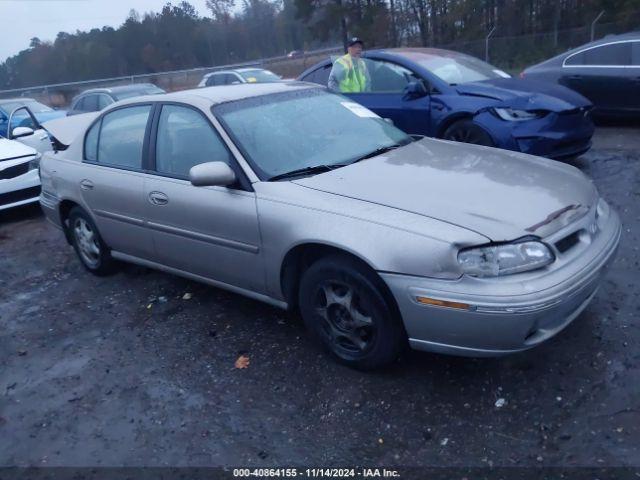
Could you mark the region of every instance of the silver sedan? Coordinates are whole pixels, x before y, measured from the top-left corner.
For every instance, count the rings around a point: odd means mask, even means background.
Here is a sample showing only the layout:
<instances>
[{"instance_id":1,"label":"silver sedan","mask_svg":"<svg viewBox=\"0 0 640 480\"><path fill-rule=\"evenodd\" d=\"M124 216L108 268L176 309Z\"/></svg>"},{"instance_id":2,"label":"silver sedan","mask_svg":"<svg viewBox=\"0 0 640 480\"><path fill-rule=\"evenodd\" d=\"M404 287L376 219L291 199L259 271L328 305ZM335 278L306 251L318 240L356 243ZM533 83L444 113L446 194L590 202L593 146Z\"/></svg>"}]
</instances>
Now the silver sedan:
<instances>
[{"instance_id":1,"label":"silver sedan","mask_svg":"<svg viewBox=\"0 0 640 480\"><path fill-rule=\"evenodd\" d=\"M594 296L618 245L621 228L618 216L598 194L591 181L577 169L558 162L497 149L408 136L367 109L317 86L299 83L214 87L118 102L100 113L76 117L71 129L62 119L46 125L63 149L44 155L41 164L42 190L40 202L49 220L60 227L88 271L101 275L112 272L118 260L136 263L214 285L284 308L299 310L311 334L340 361L358 368L375 368L394 361L405 347L468 356L501 355L528 349L552 337L576 318Z\"/></svg>"}]
</instances>

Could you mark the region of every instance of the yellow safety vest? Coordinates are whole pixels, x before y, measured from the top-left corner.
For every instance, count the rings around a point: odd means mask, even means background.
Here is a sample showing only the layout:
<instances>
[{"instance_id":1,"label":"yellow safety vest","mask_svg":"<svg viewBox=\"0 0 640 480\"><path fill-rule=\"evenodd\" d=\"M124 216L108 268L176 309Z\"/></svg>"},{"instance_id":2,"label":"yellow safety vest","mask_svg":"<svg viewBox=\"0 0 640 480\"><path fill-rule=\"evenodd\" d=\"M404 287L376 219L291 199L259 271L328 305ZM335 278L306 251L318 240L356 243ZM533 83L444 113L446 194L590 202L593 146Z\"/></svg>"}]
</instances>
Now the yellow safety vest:
<instances>
[{"instance_id":1,"label":"yellow safety vest","mask_svg":"<svg viewBox=\"0 0 640 480\"><path fill-rule=\"evenodd\" d=\"M344 79L339 82L339 88L341 92L348 93L359 93L365 91L366 81L366 77L364 73L365 66L363 61L358 59L357 61L359 64L356 70L350 55L347 54L335 60L345 68L346 72Z\"/></svg>"}]
</instances>

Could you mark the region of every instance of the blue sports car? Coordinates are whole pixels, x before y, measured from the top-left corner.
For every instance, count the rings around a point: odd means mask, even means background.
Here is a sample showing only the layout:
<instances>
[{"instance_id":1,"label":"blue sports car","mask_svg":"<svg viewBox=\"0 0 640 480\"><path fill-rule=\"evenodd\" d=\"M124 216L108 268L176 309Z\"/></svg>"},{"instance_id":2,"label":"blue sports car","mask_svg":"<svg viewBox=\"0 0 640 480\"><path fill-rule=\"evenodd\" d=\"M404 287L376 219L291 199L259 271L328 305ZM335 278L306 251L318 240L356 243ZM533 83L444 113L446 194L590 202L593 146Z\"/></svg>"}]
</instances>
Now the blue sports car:
<instances>
[{"instance_id":1,"label":"blue sports car","mask_svg":"<svg viewBox=\"0 0 640 480\"><path fill-rule=\"evenodd\" d=\"M66 111L62 110L55 110L31 98L24 98L0 99L0 136L8 137L8 127L9 117L14 110L21 107L28 107L38 122L42 123L49 120L66 116ZM32 119L26 111L23 109L18 111L12 120L11 129L21 126L34 127Z\"/></svg>"},{"instance_id":2,"label":"blue sports car","mask_svg":"<svg viewBox=\"0 0 640 480\"><path fill-rule=\"evenodd\" d=\"M491 146L557 159L578 156L590 148L594 128L591 116L592 103L583 96L563 86L514 78L493 66L468 55L445 50L425 48L404 48L367 51L363 56L371 80L364 93L349 93L345 95L383 117L391 120L407 133ZM330 58L304 71L299 80L326 85L332 65Z\"/></svg>"}]
</instances>

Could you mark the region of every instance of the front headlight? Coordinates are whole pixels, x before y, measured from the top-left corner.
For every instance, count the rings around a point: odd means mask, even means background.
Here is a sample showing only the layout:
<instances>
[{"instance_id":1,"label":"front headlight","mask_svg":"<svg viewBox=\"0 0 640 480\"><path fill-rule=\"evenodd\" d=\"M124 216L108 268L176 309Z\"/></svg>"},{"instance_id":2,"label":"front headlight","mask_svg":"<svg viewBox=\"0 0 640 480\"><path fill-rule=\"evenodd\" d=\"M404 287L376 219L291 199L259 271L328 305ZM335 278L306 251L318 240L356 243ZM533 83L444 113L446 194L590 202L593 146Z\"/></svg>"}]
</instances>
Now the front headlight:
<instances>
[{"instance_id":1,"label":"front headlight","mask_svg":"<svg viewBox=\"0 0 640 480\"><path fill-rule=\"evenodd\" d=\"M38 169L40 164L41 154L37 153L33 159L29 161L28 168L30 170Z\"/></svg>"},{"instance_id":2,"label":"front headlight","mask_svg":"<svg viewBox=\"0 0 640 480\"><path fill-rule=\"evenodd\" d=\"M524 241L524 242L473 248L462 250L458 253L458 261L466 275L478 277L492 277L513 274L537 269L552 263L555 259L554 255L546 245L538 241Z\"/></svg>"},{"instance_id":3,"label":"front headlight","mask_svg":"<svg viewBox=\"0 0 640 480\"><path fill-rule=\"evenodd\" d=\"M497 116L503 120L508 121L524 121L542 117L546 115L547 112L541 111L532 111L520 110L509 108L493 108L493 110Z\"/></svg>"}]
</instances>

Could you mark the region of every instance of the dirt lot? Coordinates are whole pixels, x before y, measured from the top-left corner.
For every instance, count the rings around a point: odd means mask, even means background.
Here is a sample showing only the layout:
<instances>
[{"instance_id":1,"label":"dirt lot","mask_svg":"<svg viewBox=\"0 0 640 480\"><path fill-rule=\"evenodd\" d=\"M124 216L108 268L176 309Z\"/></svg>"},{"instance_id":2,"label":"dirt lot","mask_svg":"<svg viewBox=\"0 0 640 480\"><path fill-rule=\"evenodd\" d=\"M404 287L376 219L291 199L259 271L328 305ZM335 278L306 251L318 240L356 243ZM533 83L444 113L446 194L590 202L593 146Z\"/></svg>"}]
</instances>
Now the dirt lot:
<instances>
[{"instance_id":1,"label":"dirt lot","mask_svg":"<svg viewBox=\"0 0 640 480\"><path fill-rule=\"evenodd\" d=\"M504 466L541 465L640 466L640 305L638 287L640 228L640 129L599 128L592 151L574 163L590 175L625 223L620 253L596 299L569 328L547 344L526 353L500 359L464 359L413 352L387 371L363 374L335 364L313 347L297 317L233 294L135 266L126 266L115 276L97 279L84 271L59 232L45 222L36 206L0 214L0 465L116 466L127 465L265 465L399 465ZM233 368L240 353L251 358L248 369ZM505 399L504 407L496 407L497 399Z\"/></svg>"}]
</instances>

